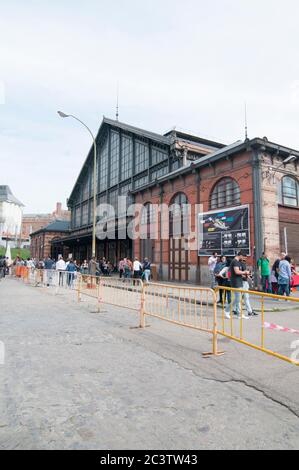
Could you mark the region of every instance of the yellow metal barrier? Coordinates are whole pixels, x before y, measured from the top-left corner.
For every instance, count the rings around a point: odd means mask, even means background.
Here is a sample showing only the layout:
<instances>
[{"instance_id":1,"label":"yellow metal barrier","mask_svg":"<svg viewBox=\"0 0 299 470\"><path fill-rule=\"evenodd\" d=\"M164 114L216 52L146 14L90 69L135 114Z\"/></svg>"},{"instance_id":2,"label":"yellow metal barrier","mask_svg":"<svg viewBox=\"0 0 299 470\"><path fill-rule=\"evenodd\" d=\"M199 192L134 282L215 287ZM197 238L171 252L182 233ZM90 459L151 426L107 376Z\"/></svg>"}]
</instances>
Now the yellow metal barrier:
<instances>
[{"instance_id":1,"label":"yellow metal barrier","mask_svg":"<svg viewBox=\"0 0 299 470\"><path fill-rule=\"evenodd\" d=\"M213 335L213 348L212 353L204 353L205 356L223 354L218 351L217 340L217 314L216 295L213 290L206 288L199 288L185 287L156 283L144 284L144 293L143 310L141 317L146 316L150 316L158 318L171 323L209 333ZM144 325L144 318L141 323Z\"/></svg>"},{"instance_id":2,"label":"yellow metal barrier","mask_svg":"<svg viewBox=\"0 0 299 470\"><path fill-rule=\"evenodd\" d=\"M299 308L299 298L291 297L284 297L276 295L242 289L233 289L219 286L218 290L223 290L223 300L218 316L218 323L222 325L218 329L218 334L265 353L295 365L299 365L298 361L292 357L294 338L291 333L299 333L299 311L290 309L279 312L279 307L284 306ZM255 302L253 310L258 310L258 316L248 316L248 302ZM231 301L224 300L230 292L231 297ZM273 301L270 306L264 303L268 301ZM288 352L292 356L287 356ZM234 312L234 308L238 309ZM258 304L256 308L256 301Z\"/></svg>"},{"instance_id":3,"label":"yellow metal barrier","mask_svg":"<svg viewBox=\"0 0 299 470\"><path fill-rule=\"evenodd\" d=\"M78 300L80 301L83 295L97 299L99 308L101 304L107 304L140 312L140 316L143 308L143 282L139 279L122 279L110 277L100 277L85 275L81 275L78 284ZM142 316L140 319L140 325L142 322Z\"/></svg>"}]
</instances>

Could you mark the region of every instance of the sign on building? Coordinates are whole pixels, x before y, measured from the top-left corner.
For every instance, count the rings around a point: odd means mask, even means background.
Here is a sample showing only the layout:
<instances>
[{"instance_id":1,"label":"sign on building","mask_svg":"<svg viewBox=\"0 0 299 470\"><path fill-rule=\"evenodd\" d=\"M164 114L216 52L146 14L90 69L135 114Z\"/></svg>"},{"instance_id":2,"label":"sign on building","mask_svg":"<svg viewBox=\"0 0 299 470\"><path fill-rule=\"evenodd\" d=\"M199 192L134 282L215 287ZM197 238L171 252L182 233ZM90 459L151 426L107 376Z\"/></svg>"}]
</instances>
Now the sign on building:
<instances>
[{"instance_id":1,"label":"sign on building","mask_svg":"<svg viewBox=\"0 0 299 470\"><path fill-rule=\"evenodd\" d=\"M199 244L199 256L209 256L216 252L228 256L234 256L241 250L248 255L250 255L250 235L249 212L249 205L222 210L219 210L198 214Z\"/></svg>"}]
</instances>

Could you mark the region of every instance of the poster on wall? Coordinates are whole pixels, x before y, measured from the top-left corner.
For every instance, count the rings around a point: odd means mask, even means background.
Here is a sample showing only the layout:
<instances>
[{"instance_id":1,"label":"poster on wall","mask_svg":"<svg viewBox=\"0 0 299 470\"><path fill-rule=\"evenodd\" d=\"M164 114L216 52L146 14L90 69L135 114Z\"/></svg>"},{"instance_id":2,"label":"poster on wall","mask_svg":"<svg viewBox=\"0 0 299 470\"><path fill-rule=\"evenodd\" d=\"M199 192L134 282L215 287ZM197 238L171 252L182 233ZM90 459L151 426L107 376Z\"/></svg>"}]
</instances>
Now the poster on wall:
<instances>
[{"instance_id":1,"label":"poster on wall","mask_svg":"<svg viewBox=\"0 0 299 470\"><path fill-rule=\"evenodd\" d=\"M205 213L198 214L199 246L199 256L211 256L214 252L228 256L234 256L241 250L249 256L250 254L250 237L249 214L249 205L220 210L217 210Z\"/></svg>"}]
</instances>

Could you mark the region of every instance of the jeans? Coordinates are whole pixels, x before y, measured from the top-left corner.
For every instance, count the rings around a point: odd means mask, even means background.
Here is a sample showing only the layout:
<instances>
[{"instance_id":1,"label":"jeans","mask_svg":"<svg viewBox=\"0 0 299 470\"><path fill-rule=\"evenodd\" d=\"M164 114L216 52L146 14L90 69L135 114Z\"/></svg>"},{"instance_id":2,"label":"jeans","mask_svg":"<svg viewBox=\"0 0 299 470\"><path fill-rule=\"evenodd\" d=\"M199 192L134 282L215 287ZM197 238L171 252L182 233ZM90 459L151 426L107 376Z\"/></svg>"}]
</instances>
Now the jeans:
<instances>
[{"instance_id":1,"label":"jeans","mask_svg":"<svg viewBox=\"0 0 299 470\"><path fill-rule=\"evenodd\" d=\"M235 291L232 293L233 299L233 304L232 309L234 313L240 314L240 310L241 298L242 297L241 292L237 291ZM227 303L225 308L225 312L226 314L230 314L230 303Z\"/></svg>"},{"instance_id":2,"label":"jeans","mask_svg":"<svg viewBox=\"0 0 299 470\"><path fill-rule=\"evenodd\" d=\"M288 298L290 295L290 284L288 283L286 284L279 284L278 295L279 295L283 296L285 293Z\"/></svg>"},{"instance_id":3,"label":"jeans","mask_svg":"<svg viewBox=\"0 0 299 470\"><path fill-rule=\"evenodd\" d=\"M272 292L271 275L263 275L261 276L262 280L262 284L263 290L265 293L272 293Z\"/></svg>"},{"instance_id":4,"label":"jeans","mask_svg":"<svg viewBox=\"0 0 299 470\"><path fill-rule=\"evenodd\" d=\"M61 272L60 270L59 275L59 286L62 286L63 288L64 282L64 272Z\"/></svg>"},{"instance_id":5,"label":"jeans","mask_svg":"<svg viewBox=\"0 0 299 470\"><path fill-rule=\"evenodd\" d=\"M211 289L214 289L216 285L216 280L215 276L214 271L210 271L210 275Z\"/></svg>"},{"instance_id":6,"label":"jeans","mask_svg":"<svg viewBox=\"0 0 299 470\"><path fill-rule=\"evenodd\" d=\"M244 301L245 303L245 307L248 314L252 314L252 308L250 302L250 297L248 293L244 293L243 296ZM243 289L247 291L249 291L249 283L246 281L244 281L243 284Z\"/></svg>"},{"instance_id":7,"label":"jeans","mask_svg":"<svg viewBox=\"0 0 299 470\"><path fill-rule=\"evenodd\" d=\"M150 274L151 276L151 271L150 269L146 269L145 271L144 269L144 277L146 282L149 282Z\"/></svg>"}]
</instances>

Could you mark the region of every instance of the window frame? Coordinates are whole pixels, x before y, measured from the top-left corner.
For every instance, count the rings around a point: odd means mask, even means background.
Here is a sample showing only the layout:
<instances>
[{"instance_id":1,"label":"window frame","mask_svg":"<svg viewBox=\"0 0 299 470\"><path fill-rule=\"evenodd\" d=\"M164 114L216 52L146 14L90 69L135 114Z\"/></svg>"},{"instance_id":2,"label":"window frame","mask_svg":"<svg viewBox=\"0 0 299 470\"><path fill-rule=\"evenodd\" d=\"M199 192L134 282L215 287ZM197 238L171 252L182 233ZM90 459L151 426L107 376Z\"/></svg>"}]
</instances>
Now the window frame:
<instances>
[{"instance_id":1,"label":"window frame","mask_svg":"<svg viewBox=\"0 0 299 470\"><path fill-rule=\"evenodd\" d=\"M299 185L298 181L294 176L290 175L286 175L281 179L280 186L281 192L280 196L280 200L279 202L281 205L290 207L295 208L299 208ZM284 184L286 180L290 180L294 182L295 184L296 195L295 196L291 196L286 193L285 188L285 184ZM292 199L297 203L295 204L291 204L285 201L288 200L292 200ZM289 188L291 188L290 185Z\"/></svg>"},{"instance_id":2,"label":"window frame","mask_svg":"<svg viewBox=\"0 0 299 470\"><path fill-rule=\"evenodd\" d=\"M209 201L209 206L210 210L215 210L233 207L240 206L241 204L241 191L240 187L238 183L235 179L228 176L225 176L216 182L211 191ZM219 191L223 185L225 189L221 191ZM229 190L229 185L231 187Z\"/></svg>"}]
</instances>

